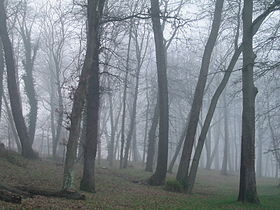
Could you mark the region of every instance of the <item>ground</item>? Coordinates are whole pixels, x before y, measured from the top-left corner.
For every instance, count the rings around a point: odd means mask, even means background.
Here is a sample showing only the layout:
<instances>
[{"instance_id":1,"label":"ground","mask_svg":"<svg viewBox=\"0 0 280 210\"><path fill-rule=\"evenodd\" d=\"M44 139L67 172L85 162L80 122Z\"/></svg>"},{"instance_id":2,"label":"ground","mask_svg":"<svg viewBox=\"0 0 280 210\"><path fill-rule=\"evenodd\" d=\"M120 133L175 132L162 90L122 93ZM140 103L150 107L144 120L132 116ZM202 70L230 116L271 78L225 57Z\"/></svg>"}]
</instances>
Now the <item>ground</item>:
<instances>
[{"instance_id":1,"label":"ground","mask_svg":"<svg viewBox=\"0 0 280 210\"><path fill-rule=\"evenodd\" d=\"M49 198L41 196L36 196L33 198L24 199L20 205L0 201L0 209L196 209L200 210L205 209L280 209L280 189L276 187L276 179L263 178L258 180L258 190L260 197L261 205L244 204L236 202L238 190L238 176L235 175L223 176L217 171L200 170L197 182L195 186L194 193L190 195L165 191L162 187L153 187L145 185L142 181L148 178L152 174L145 172L141 169L130 168L125 170L111 169L105 168L105 163L97 168L97 191L95 194L85 193L86 197L86 201L79 201L56 198ZM24 185L57 190L61 189L63 167L62 164L57 164L51 161L43 160L31 161L23 160L20 156L14 155L8 158L0 156L0 182L15 186ZM77 177L76 184L78 185L81 174L81 168L77 167ZM167 179L174 179L171 175Z\"/></svg>"}]
</instances>

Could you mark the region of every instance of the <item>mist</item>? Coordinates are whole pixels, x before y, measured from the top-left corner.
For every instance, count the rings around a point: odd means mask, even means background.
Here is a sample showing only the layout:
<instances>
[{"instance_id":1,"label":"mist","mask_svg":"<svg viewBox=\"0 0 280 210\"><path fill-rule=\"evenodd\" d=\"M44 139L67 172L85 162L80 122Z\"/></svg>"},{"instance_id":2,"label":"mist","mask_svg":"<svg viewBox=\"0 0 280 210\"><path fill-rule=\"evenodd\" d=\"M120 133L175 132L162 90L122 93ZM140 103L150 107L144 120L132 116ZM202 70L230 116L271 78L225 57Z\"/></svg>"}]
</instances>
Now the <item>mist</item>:
<instances>
[{"instance_id":1,"label":"mist","mask_svg":"<svg viewBox=\"0 0 280 210\"><path fill-rule=\"evenodd\" d=\"M263 203L267 188L272 199L279 196L280 137L279 128L279 15L280 1L206 0L149 0L112 1L108 0L50 0L46 1L32 0L0 0L0 120L0 170L1 178L10 176L4 173L11 163L9 157L14 156L24 162L25 167L36 168L41 174L45 170L58 176L56 183L52 183L53 194L39 193L49 189L43 184L32 184L29 180L36 180L34 170L24 180L20 174L14 177L15 182L4 179L0 183L0 193L5 183L5 191L13 192L21 200L25 199L22 193L17 193L14 189L47 197L63 197L81 200L96 199L83 192L98 193L103 190L102 184L119 177L135 185L135 189L149 190L143 186L165 186L158 191L174 191L193 196L200 193L208 193L207 182L217 193L222 185L226 195L236 195L230 200L258 204ZM132 198L127 209L158 209L141 200L144 206L140 207ZM163 209L189 208L176 197L174 207L158 201ZM110 209L101 199L100 206L79 203L79 208L90 209L99 208ZM38 182L43 183L52 175L47 173L38 177ZM8 195L0 196L0 206L9 207L6 203ZM117 206L125 208L121 198ZM109 205L115 206L112 198ZM143 199L136 192L136 198ZM112 185L104 188L113 189ZM36 200L36 206L41 202Z\"/></svg>"}]
</instances>

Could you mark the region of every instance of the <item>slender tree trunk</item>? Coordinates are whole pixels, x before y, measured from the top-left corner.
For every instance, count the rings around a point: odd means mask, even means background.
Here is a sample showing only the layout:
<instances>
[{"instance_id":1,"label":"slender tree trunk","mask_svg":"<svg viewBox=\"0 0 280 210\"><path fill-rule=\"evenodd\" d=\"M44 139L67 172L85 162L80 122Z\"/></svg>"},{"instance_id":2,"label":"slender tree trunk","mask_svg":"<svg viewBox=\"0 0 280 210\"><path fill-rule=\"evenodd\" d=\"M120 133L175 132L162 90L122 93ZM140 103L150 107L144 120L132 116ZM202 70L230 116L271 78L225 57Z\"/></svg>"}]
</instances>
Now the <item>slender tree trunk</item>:
<instances>
[{"instance_id":1,"label":"slender tree trunk","mask_svg":"<svg viewBox=\"0 0 280 210\"><path fill-rule=\"evenodd\" d=\"M126 64L125 81L124 85L123 102L123 109L122 118L121 135L121 141L120 158L120 168L123 168L124 160L124 154L125 136L125 122L126 116L125 118L126 111L126 107L127 91L128 75L130 59L130 53L132 34L132 22L129 23L131 23L130 28L129 35L129 39L127 53Z\"/></svg>"},{"instance_id":2,"label":"slender tree trunk","mask_svg":"<svg viewBox=\"0 0 280 210\"><path fill-rule=\"evenodd\" d=\"M167 70L167 66L166 51L164 45L163 31L160 20L160 16L159 1L157 0L151 0L151 12L153 29L155 42L156 54L157 67L158 85L159 111L159 135L158 150L159 152L157 158L157 165L155 173L152 175L148 181L150 185L161 185L165 183L166 174L167 172L168 150L169 125L169 118L168 95L168 91Z\"/></svg>"},{"instance_id":3,"label":"slender tree trunk","mask_svg":"<svg viewBox=\"0 0 280 210\"><path fill-rule=\"evenodd\" d=\"M37 156L33 150L30 139L28 135L27 128L24 119L22 111L22 106L20 98L20 94L18 88L16 78L16 69L14 59L13 48L8 34L7 27L7 18L4 4L4 0L0 0L0 35L2 40L4 51L7 70L7 75L8 89L9 93L12 112L15 123L16 128L22 145L22 155L25 157L30 159L37 158Z\"/></svg>"},{"instance_id":4,"label":"slender tree trunk","mask_svg":"<svg viewBox=\"0 0 280 210\"><path fill-rule=\"evenodd\" d=\"M88 49L87 50L86 56L85 60L77 89L75 91L73 100L73 104L70 118L71 122L67 146L65 162L64 167L63 188L62 189L66 191L70 190L75 188L74 183L74 163L75 163L78 144L78 140L80 135L80 129L82 113L83 108L85 99L86 89L86 76L88 71L91 66L92 53L93 52Z\"/></svg>"},{"instance_id":5,"label":"slender tree trunk","mask_svg":"<svg viewBox=\"0 0 280 210\"><path fill-rule=\"evenodd\" d=\"M206 150L207 154L206 165L206 169L210 170L211 168L211 159L212 143L211 145L212 138L212 134L211 130L212 130L210 127L208 135L206 142Z\"/></svg>"},{"instance_id":6,"label":"slender tree trunk","mask_svg":"<svg viewBox=\"0 0 280 210\"><path fill-rule=\"evenodd\" d=\"M8 116L8 120L11 128L14 139L16 143L19 154L22 150L21 145L18 135L14 122L13 118L12 113L8 104L8 102L5 95L3 93L3 99L6 109L6 111Z\"/></svg>"},{"instance_id":7,"label":"slender tree trunk","mask_svg":"<svg viewBox=\"0 0 280 210\"><path fill-rule=\"evenodd\" d=\"M150 129L148 133L148 143L147 154L147 158L145 170L146 171L152 172L153 171L154 159L155 155L156 139L156 133L158 125L159 119L159 110L158 97L157 100L155 108L153 115L152 121Z\"/></svg>"},{"instance_id":8,"label":"slender tree trunk","mask_svg":"<svg viewBox=\"0 0 280 210\"><path fill-rule=\"evenodd\" d=\"M224 94L224 126L224 147L223 156L222 169L221 173L224 175L227 175L228 173L229 153L229 139L228 122L228 112L226 98L226 94Z\"/></svg>"},{"instance_id":9,"label":"slender tree trunk","mask_svg":"<svg viewBox=\"0 0 280 210\"><path fill-rule=\"evenodd\" d=\"M263 160L262 155L263 151L262 150L262 139L263 141L262 134L262 130L260 127L258 130L258 143L257 147L258 151L257 162L257 177L262 177L262 158Z\"/></svg>"},{"instance_id":10,"label":"slender tree trunk","mask_svg":"<svg viewBox=\"0 0 280 210\"><path fill-rule=\"evenodd\" d=\"M244 1L243 14L243 56L242 81L243 102L242 123L241 157L240 181L238 201L254 203L259 203L256 187L255 166L255 98L257 93L257 89L254 85L253 74L254 61L255 57L253 50L253 37L252 24L253 4L253 0Z\"/></svg>"},{"instance_id":11,"label":"slender tree trunk","mask_svg":"<svg viewBox=\"0 0 280 210\"><path fill-rule=\"evenodd\" d=\"M114 119L113 110L113 105L112 96L110 93L109 97L110 113L111 132L110 143L109 142L108 156L109 165L112 167L113 166L113 162L115 158L114 154L115 148L115 144L116 134L118 126L120 116L123 104L121 102L120 107L117 114L116 119Z\"/></svg>"},{"instance_id":12,"label":"slender tree trunk","mask_svg":"<svg viewBox=\"0 0 280 210\"><path fill-rule=\"evenodd\" d=\"M2 111L2 100L4 92L3 79L5 78L3 78L5 67L4 55L3 46L1 38L0 39L0 119L1 121Z\"/></svg>"},{"instance_id":13,"label":"slender tree trunk","mask_svg":"<svg viewBox=\"0 0 280 210\"><path fill-rule=\"evenodd\" d=\"M132 108L131 119L130 126L126 141L125 155L124 156L123 168L127 168L128 166L128 156L131 145L131 144L136 123L137 103L139 88L139 76L141 68L140 61L141 58L137 57L138 61L136 73L136 81L134 94L134 98Z\"/></svg>"},{"instance_id":14,"label":"slender tree trunk","mask_svg":"<svg viewBox=\"0 0 280 210\"><path fill-rule=\"evenodd\" d=\"M196 131L203 99L204 91L206 85L210 62L211 56L217 39L220 26L224 0L217 0L215 6L214 19L212 24L212 28L204 51L200 72L197 84L195 91L194 97L190 113L190 119L188 127L185 141L181 158L176 178L180 181L187 182L188 175L191 158ZM185 189L189 186L185 185Z\"/></svg>"},{"instance_id":15,"label":"slender tree trunk","mask_svg":"<svg viewBox=\"0 0 280 210\"><path fill-rule=\"evenodd\" d=\"M181 149L186 135L189 119L187 119L186 122L185 127L184 127L179 140L178 144L177 144L175 152L171 161L169 165L168 172L171 173L172 173L173 168L179 154Z\"/></svg>"}]
</instances>

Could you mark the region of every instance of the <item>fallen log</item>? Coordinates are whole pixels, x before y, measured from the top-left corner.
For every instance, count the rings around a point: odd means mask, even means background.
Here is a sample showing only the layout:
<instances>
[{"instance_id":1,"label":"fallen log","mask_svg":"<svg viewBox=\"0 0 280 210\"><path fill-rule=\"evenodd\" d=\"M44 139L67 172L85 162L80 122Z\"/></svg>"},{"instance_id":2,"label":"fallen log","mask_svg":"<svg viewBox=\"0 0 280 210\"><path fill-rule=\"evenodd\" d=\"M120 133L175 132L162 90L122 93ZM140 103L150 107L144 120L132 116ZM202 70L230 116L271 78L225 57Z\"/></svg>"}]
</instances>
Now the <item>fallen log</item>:
<instances>
[{"instance_id":1,"label":"fallen log","mask_svg":"<svg viewBox=\"0 0 280 210\"><path fill-rule=\"evenodd\" d=\"M74 191L55 191L39 189L26 187L24 186L20 186L22 187L16 187L22 191L28 192L29 194L34 195L38 195L48 197L58 197L75 200L85 200L85 195L78 193L80 192Z\"/></svg>"},{"instance_id":2,"label":"fallen log","mask_svg":"<svg viewBox=\"0 0 280 210\"><path fill-rule=\"evenodd\" d=\"M0 193L0 200L7 202L19 204L21 203L22 197L16 194L14 194L8 191L1 190Z\"/></svg>"},{"instance_id":3,"label":"fallen log","mask_svg":"<svg viewBox=\"0 0 280 210\"><path fill-rule=\"evenodd\" d=\"M22 199L27 198L34 197L32 196L38 195L48 197L56 197L69 199L74 200L84 200L86 199L85 195L78 193L80 192L74 191L55 191L40 189L31 188L24 186L13 187L11 186L0 184L0 200L2 200L8 202L21 204Z\"/></svg>"}]
</instances>

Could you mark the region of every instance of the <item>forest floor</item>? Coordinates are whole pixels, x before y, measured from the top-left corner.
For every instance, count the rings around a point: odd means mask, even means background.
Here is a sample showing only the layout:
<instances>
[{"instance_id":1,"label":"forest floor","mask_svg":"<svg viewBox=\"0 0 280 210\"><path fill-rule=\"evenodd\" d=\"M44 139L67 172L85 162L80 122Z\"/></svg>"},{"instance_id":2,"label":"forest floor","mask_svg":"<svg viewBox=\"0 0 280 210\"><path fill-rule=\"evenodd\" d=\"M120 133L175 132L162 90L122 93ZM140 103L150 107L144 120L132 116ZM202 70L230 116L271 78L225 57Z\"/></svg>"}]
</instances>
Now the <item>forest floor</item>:
<instances>
[{"instance_id":1,"label":"forest floor","mask_svg":"<svg viewBox=\"0 0 280 210\"><path fill-rule=\"evenodd\" d=\"M193 194L189 195L181 193L175 193L166 191L163 187L153 187L143 184L142 180L147 179L151 174L139 169L131 168L123 170L113 169L107 169L105 165L98 167L96 177L97 191L95 194L87 193L83 193L86 197L85 201L70 200L59 198L53 198L41 196L35 196L32 198L23 199L21 204L14 204L0 201L0 209L196 209L200 210L205 209L280 209L280 188L277 188L275 179L263 178L258 180L258 191L261 202L261 205L243 204L236 201L238 190L238 176L234 175L222 176L219 172L206 170L200 170ZM0 182L14 186L27 186L51 190L59 190L61 186L62 180L63 166L50 161L30 161L22 159L19 155L11 155L7 158L0 155ZM78 165L77 170L77 187L81 176L81 169ZM168 179L174 179L173 175L169 175Z\"/></svg>"}]
</instances>

